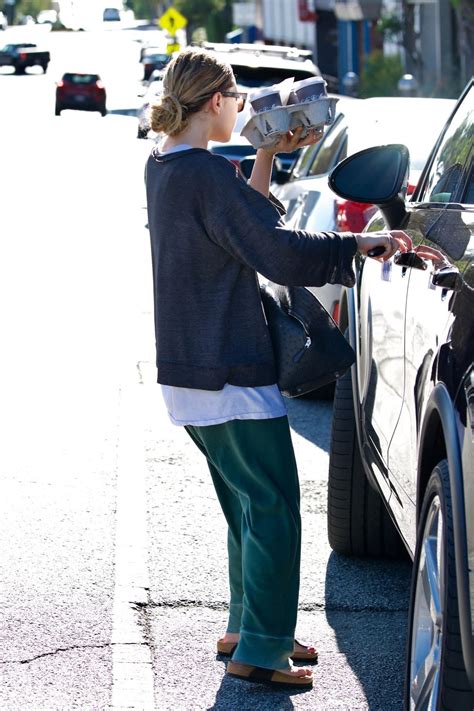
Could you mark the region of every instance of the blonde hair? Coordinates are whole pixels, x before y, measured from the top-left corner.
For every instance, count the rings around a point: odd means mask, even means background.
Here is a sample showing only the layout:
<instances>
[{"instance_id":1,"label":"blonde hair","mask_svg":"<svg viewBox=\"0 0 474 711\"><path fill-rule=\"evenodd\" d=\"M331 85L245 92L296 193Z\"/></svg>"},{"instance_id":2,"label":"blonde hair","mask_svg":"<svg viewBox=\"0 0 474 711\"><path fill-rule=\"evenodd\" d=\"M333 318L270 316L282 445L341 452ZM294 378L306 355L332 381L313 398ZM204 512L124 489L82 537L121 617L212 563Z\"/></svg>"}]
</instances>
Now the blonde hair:
<instances>
[{"instance_id":1,"label":"blonde hair","mask_svg":"<svg viewBox=\"0 0 474 711\"><path fill-rule=\"evenodd\" d=\"M176 56L169 64L166 70L163 82L163 93L157 102L151 106L150 115L151 129L157 133L164 133L171 136L176 136L187 127L190 115L199 111L215 92L227 90L232 86L234 79L232 68L218 59L207 50L195 49L188 49Z\"/></svg>"}]
</instances>

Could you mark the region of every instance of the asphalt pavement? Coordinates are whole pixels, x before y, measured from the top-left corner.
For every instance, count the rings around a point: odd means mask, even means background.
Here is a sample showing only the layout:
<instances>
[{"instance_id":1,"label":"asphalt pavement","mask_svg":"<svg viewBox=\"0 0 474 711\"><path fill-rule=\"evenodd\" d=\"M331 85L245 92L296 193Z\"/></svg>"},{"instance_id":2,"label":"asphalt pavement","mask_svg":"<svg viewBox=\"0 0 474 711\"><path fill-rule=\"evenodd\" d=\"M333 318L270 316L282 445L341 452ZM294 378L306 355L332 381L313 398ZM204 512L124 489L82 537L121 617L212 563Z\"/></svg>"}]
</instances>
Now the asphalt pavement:
<instances>
[{"instance_id":1,"label":"asphalt pavement","mask_svg":"<svg viewBox=\"0 0 474 711\"><path fill-rule=\"evenodd\" d=\"M287 402L302 488L303 548L298 640L316 645L320 653L313 691L302 694L279 692L225 677L225 661L215 656L215 642L225 629L227 597L225 527L204 462L182 429L170 425L155 380L150 258L142 171L151 143L135 139L137 98L136 43L118 35L106 41L107 53L99 33L52 37L55 52L51 75L32 73L20 78L0 71L2 104L0 194L4 197L0 214L0 387L1 391L0 506L0 707L1 711L67 709L156 709L160 711L294 709L401 711L406 620L411 566L407 563L354 560L335 556L328 547L325 520L331 403L312 399ZM54 118L54 77L80 58L103 68L111 98L108 117L71 111Z\"/></svg>"}]
</instances>

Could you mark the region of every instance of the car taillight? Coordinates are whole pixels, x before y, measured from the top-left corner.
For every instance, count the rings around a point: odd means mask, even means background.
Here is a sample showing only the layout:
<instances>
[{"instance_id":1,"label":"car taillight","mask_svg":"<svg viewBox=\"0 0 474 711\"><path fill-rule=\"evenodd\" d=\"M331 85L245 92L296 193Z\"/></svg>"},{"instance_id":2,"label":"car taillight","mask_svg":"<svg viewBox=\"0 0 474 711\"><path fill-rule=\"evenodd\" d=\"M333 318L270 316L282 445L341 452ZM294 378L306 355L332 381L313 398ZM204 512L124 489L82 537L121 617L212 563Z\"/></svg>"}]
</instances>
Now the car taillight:
<instances>
[{"instance_id":1,"label":"car taillight","mask_svg":"<svg viewBox=\"0 0 474 711\"><path fill-rule=\"evenodd\" d=\"M97 80L95 84L98 89L104 89L104 87L103 83L99 80Z\"/></svg>"},{"instance_id":2,"label":"car taillight","mask_svg":"<svg viewBox=\"0 0 474 711\"><path fill-rule=\"evenodd\" d=\"M340 310L340 305L339 301L336 301L333 306L332 313L332 317L334 321L338 324L339 324Z\"/></svg>"},{"instance_id":3,"label":"car taillight","mask_svg":"<svg viewBox=\"0 0 474 711\"><path fill-rule=\"evenodd\" d=\"M20 52L19 54L19 58L22 60L26 60L27 58L27 54L23 52Z\"/></svg>"},{"instance_id":4,"label":"car taillight","mask_svg":"<svg viewBox=\"0 0 474 711\"><path fill-rule=\"evenodd\" d=\"M62 88L64 85L64 83L61 79L58 83L57 81L57 86L58 88Z\"/></svg>"},{"instance_id":5,"label":"car taillight","mask_svg":"<svg viewBox=\"0 0 474 711\"><path fill-rule=\"evenodd\" d=\"M416 186L416 184L408 183L407 190L407 194L408 196L412 195L415 190Z\"/></svg>"},{"instance_id":6,"label":"car taillight","mask_svg":"<svg viewBox=\"0 0 474 711\"><path fill-rule=\"evenodd\" d=\"M339 198L335 202L335 218L338 231L344 231L361 232L370 218L373 212L373 206Z\"/></svg>"}]
</instances>

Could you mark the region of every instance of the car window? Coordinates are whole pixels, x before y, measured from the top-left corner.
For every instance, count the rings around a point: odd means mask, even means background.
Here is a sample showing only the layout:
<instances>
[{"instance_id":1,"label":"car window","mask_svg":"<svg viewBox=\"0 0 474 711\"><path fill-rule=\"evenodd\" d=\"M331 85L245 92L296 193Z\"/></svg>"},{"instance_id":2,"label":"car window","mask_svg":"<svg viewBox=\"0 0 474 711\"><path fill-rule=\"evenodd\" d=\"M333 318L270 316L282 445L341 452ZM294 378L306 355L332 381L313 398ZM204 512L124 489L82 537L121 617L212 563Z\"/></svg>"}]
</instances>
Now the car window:
<instances>
[{"instance_id":1,"label":"car window","mask_svg":"<svg viewBox=\"0 0 474 711\"><path fill-rule=\"evenodd\" d=\"M342 115L339 121L333 126L320 142L320 146L309 169L308 174L313 176L328 173L341 159L341 154L347 141L347 124Z\"/></svg>"},{"instance_id":2,"label":"car window","mask_svg":"<svg viewBox=\"0 0 474 711\"><path fill-rule=\"evenodd\" d=\"M88 75L76 74L64 74L64 81L76 84L88 84L95 83L99 79L98 75L94 75L86 74Z\"/></svg>"},{"instance_id":3,"label":"car window","mask_svg":"<svg viewBox=\"0 0 474 711\"><path fill-rule=\"evenodd\" d=\"M302 150L300 155L297 161L294 166L292 173L292 179L297 179L303 177L307 175L308 169L314 159L315 155L319 149L319 144L308 147Z\"/></svg>"},{"instance_id":4,"label":"car window","mask_svg":"<svg viewBox=\"0 0 474 711\"><path fill-rule=\"evenodd\" d=\"M424 187L417 199L423 202L472 202L472 168L474 124L474 90L471 90L460 105L445 133L433 159ZM470 201L466 198L470 196Z\"/></svg>"},{"instance_id":5,"label":"car window","mask_svg":"<svg viewBox=\"0 0 474 711\"><path fill-rule=\"evenodd\" d=\"M232 67L238 84L247 87L255 87L270 86L289 78L293 78L297 81L314 77L313 73L308 71L296 68L287 68L252 66L242 65L232 62Z\"/></svg>"}]
</instances>

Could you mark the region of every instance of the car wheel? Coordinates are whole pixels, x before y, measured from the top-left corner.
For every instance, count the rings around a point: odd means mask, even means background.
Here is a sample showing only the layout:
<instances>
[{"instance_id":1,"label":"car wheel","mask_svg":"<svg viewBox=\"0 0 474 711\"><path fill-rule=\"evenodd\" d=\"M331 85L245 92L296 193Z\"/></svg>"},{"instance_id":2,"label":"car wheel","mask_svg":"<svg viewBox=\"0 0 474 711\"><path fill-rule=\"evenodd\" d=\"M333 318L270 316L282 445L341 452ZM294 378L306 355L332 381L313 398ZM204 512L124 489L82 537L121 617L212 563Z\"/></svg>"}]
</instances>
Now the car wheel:
<instances>
[{"instance_id":1,"label":"car wheel","mask_svg":"<svg viewBox=\"0 0 474 711\"><path fill-rule=\"evenodd\" d=\"M468 682L462 655L459 624L453 529L448 463L444 459L433 470L424 496L419 525L414 563L410 603L405 695L406 708L410 711L434 710L441 711L471 711L474 707L474 693Z\"/></svg>"},{"instance_id":2,"label":"car wheel","mask_svg":"<svg viewBox=\"0 0 474 711\"><path fill-rule=\"evenodd\" d=\"M57 104L56 103L55 110L55 115L57 116L61 115L61 107Z\"/></svg>"},{"instance_id":3,"label":"car wheel","mask_svg":"<svg viewBox=\"0 0 474 711\"><path fill-rule=\"evenodd\" d=\"M388 513L380 495L369 483L364 471L357 436L352 391L352 379L350 369L342 378L337 381L334 398L330 453L327 514L329 543L336 553L355 556L386 557L397 559L407 558L407 551Z\"/></svg>"}]
</instances>

